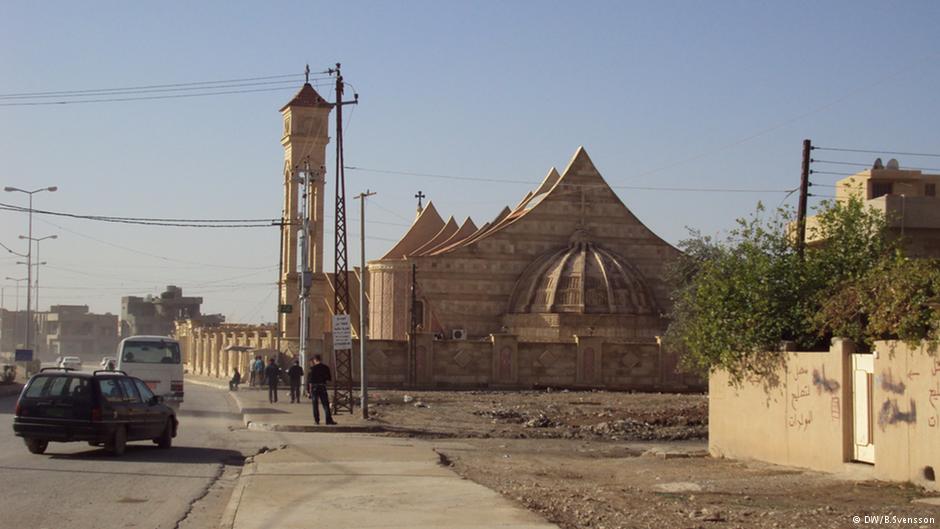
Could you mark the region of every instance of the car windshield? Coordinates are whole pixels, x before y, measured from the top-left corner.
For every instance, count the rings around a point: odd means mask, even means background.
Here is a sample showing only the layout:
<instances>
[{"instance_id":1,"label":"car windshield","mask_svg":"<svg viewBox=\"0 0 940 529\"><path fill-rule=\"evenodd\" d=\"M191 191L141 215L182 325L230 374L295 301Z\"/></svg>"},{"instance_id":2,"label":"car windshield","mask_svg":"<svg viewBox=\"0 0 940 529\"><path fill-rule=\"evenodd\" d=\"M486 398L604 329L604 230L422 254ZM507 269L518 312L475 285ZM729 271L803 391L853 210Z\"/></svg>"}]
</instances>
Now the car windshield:
<instances>
[{"instance_id":1,"label":"car windshield","mask_svg":"<svg viewBox=\"0 0 940 529\"><path fill-rule=\"evenodd\" d=\"M122 358L124 363L149 363L180 364L180 353L178 344L171 342L141 342L126 342L123 347Z\"/></svg>"}]
</instances>

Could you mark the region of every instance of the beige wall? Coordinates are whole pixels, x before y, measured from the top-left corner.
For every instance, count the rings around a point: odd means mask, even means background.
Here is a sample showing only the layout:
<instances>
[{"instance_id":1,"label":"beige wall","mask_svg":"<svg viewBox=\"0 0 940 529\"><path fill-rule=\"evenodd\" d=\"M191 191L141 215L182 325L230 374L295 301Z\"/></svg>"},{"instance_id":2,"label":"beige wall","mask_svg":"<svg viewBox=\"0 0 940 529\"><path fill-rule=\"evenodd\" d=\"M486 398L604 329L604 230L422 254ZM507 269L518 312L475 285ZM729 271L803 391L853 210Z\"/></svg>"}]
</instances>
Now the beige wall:
<instances>
[{"instance_id":1,"label":"beige wall","mask_svg":"<svg viewBox=\"0 0 940 529\"><path fill-rule=\"evenodd\" d=\"M940 356L929 354L925 346L912 349L900 342L879 342L876 348L873 408L876 457L875 472L878 479L910 481L939 489L935 480L932 484L924 479L925 468L930 467L935 472L940 471Z\"/></svg>"},{"instance_id":2,"label":"beige wall","mask_svg":"<svg viewBox=\"0 0 940 529\"><path fill-rule=\"evenodd\" d=\"M769 384L759 381L746 382L736 387L729 385L729 376L723 372L714 373L709 379L709 448L713 456L759 460L831 472L840 470L854 458L851 359L854 348L850 342L837 341L828 352L788 353L786 362L778 372L778 384ZM911 351L903 344L895 342L878 342L874 362L874 383L872 416L875 451L874 476L879 479L914 482L938 490L937 482L925 480L925 468L940 469L940 367L940 357L930 355L922 348Z\"/></svg>"},{"instance_id":3,"label":"beige wall","mask_svg":"<svg viewBox=\"0 0 940 529\"><path fill-rule=\"evenodd\" d=\"M384 387L529 389L535 387L599 388L618 390L657 391L703 391L704 383L696 377L678 373L676 355L662 351L655 341L641 341L622 343L606 343L602 337L577 337L576 343L520 343L515 336L506 334L491 335L487 340L434 340L432 334L422 333L416 339L416 357L412 361L408 341L369 340L367 357L370 385ZM224 352L227 345L240 345L255 348L272 348L274 328L241 326L234 328L219 326L191 331L191 338L180 329L179 337L190 373L223 378L231 377L231 366L238 365L244 376L253 352ZM360 372L359 341L354 339L352 354L353 379L357 386ZM330 351L332 347L331 334L324 335L323 350ZM327 364L336 364L329 355L324 355Z\"/></svg>"}]
</instances>

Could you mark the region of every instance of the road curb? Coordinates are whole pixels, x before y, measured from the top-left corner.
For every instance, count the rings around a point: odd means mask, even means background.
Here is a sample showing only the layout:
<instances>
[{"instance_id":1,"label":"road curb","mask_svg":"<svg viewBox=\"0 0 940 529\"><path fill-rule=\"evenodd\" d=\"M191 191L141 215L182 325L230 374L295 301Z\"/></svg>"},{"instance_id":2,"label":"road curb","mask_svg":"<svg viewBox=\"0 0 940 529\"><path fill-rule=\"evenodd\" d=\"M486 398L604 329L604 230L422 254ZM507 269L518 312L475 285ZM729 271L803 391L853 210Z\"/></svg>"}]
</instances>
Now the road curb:
<instances>
[{"instance_id":1,"label":"road curb","mask_svg":"<svg viewBox=\"0 0 940 529\"><path fill-rule=\"evenodd\" d=\"M253 461L244 465L221 518L219 526L220 529L233 529L237 516L242 497L251 477L255 472L255 464Z\"/></svg>"},{"instance_id":2,"label":"road curb","mask_svg":"<svg viewBox=\"0 0 940 529\"><path fill-rule=\"evenodd\" d=\"M247 417L245 421L248 429L254 431L292 432L297 433L377 433L388 432L388 429L380 425L333 425L329 426L313 425L299 425L268 423L254 421Z\"/></svg>"}]
</instances>

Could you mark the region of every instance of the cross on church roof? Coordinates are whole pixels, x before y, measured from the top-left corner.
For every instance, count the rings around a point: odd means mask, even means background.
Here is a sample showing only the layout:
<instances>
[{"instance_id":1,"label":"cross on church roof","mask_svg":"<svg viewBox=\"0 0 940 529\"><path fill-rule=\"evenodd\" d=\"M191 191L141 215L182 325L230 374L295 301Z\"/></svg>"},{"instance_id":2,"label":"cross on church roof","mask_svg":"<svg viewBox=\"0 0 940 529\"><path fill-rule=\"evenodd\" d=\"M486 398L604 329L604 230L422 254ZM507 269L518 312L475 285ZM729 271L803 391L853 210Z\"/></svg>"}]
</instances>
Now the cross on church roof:
<instances>
[{"instance_id":1,"label":"cross on church roof","mask_svg":"<svg viewBox=\"0 0 940 529\"><path fill-rule=\"evenodd\" d=\"M418 204L417 208L419 213L423 210L422 203L422 199L426 197L426 196L423 192L419 190L417 194L414 197L418 199Z\"/></svg>"}]
</instances>

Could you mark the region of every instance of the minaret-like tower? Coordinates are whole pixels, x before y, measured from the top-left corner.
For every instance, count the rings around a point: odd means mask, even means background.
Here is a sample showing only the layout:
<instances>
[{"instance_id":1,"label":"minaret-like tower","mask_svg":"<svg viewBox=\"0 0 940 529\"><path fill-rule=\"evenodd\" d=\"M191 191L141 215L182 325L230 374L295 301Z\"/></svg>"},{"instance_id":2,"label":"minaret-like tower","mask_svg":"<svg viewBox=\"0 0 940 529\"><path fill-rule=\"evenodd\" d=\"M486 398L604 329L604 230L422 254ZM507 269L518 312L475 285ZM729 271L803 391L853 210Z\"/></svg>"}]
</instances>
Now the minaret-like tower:
<instances>
[{"instance_id":1,"label":"minaret-like tower","mask_svg":"<svg viewBox=\"0 0 940 529\"><path fill-rule=\"evenodd\" d=\"M301 227L301 216L302 171L310 170L312 183L307 201L310 219L308 260L313 277L310 293L311 298L310 337L312 341L321 340L324 330L324 310L319 302L325 294L327 282L323 272L325 160L326 147L330 139L328 134L329 114L333 105L324 100L307 81L289 103L280 109L283 116L284 130L281 141L285 152L284 175L284 201L282 215L285 224L281 228L280 286L279 291L280 305L291 305L294 309L289 313L279 313L279 329L282 337L290 342L299 339L300 320L299 287L299 262L298 231Z\"/></svg>"}]
</instances>

